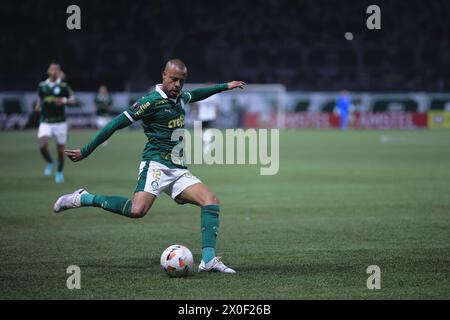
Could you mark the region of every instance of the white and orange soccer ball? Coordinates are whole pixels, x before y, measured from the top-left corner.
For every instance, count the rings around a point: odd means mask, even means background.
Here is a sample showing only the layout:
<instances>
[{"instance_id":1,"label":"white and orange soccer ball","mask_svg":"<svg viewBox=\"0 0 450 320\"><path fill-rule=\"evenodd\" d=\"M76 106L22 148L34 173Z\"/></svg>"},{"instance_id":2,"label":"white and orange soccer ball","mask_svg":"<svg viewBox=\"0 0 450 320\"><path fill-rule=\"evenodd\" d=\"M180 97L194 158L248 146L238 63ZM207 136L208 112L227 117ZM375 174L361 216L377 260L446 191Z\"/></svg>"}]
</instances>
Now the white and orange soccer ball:
<instances>
[{"instance_id":1,"label":"white and orange soccer ball","mask_svg":"<svg viewBox=\"0 0 450 320\"><path fill-rule=\"evenodd\" d=\"M193 268L194 261L193 260L193 256L190 250L186 247L182 245L174 244L165 249L161 256L160 263L162 268L169 276L174 277L180 277L188 275Z\"/></svg>"}]
</instances>

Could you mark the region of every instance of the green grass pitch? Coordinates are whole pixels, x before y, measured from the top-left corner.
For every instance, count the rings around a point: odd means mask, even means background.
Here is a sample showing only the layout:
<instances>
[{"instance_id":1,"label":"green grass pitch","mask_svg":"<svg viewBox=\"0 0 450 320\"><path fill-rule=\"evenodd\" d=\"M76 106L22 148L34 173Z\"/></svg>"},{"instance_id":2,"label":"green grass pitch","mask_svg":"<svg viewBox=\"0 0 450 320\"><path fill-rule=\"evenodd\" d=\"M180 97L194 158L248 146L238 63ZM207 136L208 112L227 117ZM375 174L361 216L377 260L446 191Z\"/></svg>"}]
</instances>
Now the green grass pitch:
<instances>
[{"instance_id":1,"label":"green grass pitch","mask_svg":"<svg viewBox=\"0 0 450 320\"><path fill-rule=\"evenodd\" d=\"M193 251L196 267L200 258L200 215L197 207L176 205L166 194L158 200L147 216L139 220L128 219L94 208L85 208L56 215L52 213L52 205L58 196L82 186L92 193L131 196L135 186L141 151L146 139L140 131L126 131L115 134L107 147L101 147L89 158L77 164L66 162L65 183L61 186L43 176L44 162L39 155L34 132L0 132L0 299L392 299L450 299L450 131L285 131L280 134L280 170L277 176L259 176L259 166L191 166L191 171L206 183L221 200L221 229L218 241L218 253L226 263L238 271L238 275L198 274L184 279L172 279L163 274L159 265L160 254L168 246L175 243L184 244ZM368 290L366 267L377 264L381 269L381 290ZM81 290L66 289L68 265L78 265L81 269ZM87 141L93 132L71 131L68 147L80 146ZM50 149L55 159L53 143Z\"/></svg>"}]
</instances>

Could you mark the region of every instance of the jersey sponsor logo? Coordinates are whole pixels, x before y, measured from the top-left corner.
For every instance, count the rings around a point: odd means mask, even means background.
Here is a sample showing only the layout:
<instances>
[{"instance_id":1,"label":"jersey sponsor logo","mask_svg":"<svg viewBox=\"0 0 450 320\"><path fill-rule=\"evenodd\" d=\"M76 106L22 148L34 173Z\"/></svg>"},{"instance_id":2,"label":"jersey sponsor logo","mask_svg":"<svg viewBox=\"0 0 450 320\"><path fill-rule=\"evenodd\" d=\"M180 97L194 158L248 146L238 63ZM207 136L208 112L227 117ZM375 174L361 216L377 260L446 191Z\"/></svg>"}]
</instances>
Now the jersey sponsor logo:
<instances>
[{"instance_id":1,"label":"jersey sponsor logo","mask_svg":"<svg viewBox=\"0 0 450 320\"><path fill-rule=\"evenodd\" d=\"M175 119L170 120L168 123L168 128L172 129L173 128L180 128L184 126L184 120L185 116L183 115L181 115L181 116Z\"/></svg>"},{"instance_id":2,"label":"jersey sponsor logo","mask_svg":"<svg viewBox=\"0 0 450 320\"><path fill-rule=\"evenodd\" d=\"M141 104L137 102L132 105L131 110L134 114L137 117L141 116L151 104L150 102L146 102L146 103L141 105Z\"/></svg>"},{"instance_id":3,"label":"jersey sponsor logo","mask_svg":"<svg viewBox=\"0 0 450 320\"><path fill-rule=\"evenodd\" d=\"M56 95L60 94L61 90L62 89L58 86L55 86L53 90L53 93Z\"/></svg>"},{"instance_id":4,"label":"jersey sponsor logo","mask_svg":"<svg viewBox=\"0 0 450 320\"><path fill-rule=\"evenodd\" d=\"M56 103L57 97L55 96L47 96L45 97L44 97L43 101L46 103Z\"/></svg>"}]
</instances>

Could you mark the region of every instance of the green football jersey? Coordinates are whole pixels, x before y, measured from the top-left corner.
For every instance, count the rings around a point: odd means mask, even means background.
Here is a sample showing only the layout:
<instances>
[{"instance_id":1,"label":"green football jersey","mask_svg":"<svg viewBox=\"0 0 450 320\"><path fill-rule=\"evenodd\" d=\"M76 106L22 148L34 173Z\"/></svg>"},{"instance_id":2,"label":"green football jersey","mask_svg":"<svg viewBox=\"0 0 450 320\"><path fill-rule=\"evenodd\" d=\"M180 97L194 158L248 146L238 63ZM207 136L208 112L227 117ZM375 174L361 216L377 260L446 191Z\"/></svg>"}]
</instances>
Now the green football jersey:
<instances>
[{"instance_id":1,"label":"green football jersey","mask_svg":"<svg viewBox=\"0 0 450 320\"><path fill-rule=\"evenodd\" d=\"M56 99L65 97L68 98L73 96L73 92L69 85L65 82L60 81L59 79L53 83L48 79L45 81L40 82L38 89L38 95L41 101L41 109L40 122L52 123L61 122L65 122L65 109L66 105L56 105Z\"/></svg>"},{"instance_id":2,"label":"green football jersey","mask_svg":"<svg viewBox=\"0 0 450 320\"><path fill-rule=\"evenodd\" d=\"M183 149L184 145L183 134L176 134L172 142L172 136L175 130L184 128L185 113L184 108L185 104L202 100L207 98L212 95L223 91L228 90L228 84L224 83L204 88L200 88L187 92L182 92L177 99L169 99L162 89L157 85L155 90L139 99L130 107L121 114L110 121L107 125L97 132L95 136L85 145L79 150L84 158L89 156L96 148L110 137L115 131L128 126L135 121L141 120L144 132L148 139L148 141L142 153L142 161L155 161L163 164L170 168L186 168L183 157ZM175 158L172 155L172 151L174 151Z\"/></svg>"},{"instance_id":3,"label":"green football jersey","mask_svg":"<svg viewBox=\"0 0 450 320\"><path fill-rule=\"evenodd\" d=\"M109 94L103 95L105 94L97 94L94 100L94 101L96 108L96 112L98 116L105 116L110 114L110 109L112 105L113 101L112 100L112 96Z\"/></svg>"},{"instance_id":4,"label":"green football jersey","mask_svg":"<svg viewBox=\"0 0 450 320\"><path fill-rule=\"evenodd\" d=\"M157 86L155 91L153 91L139 99L123 113L133 122L141 119L144 132L148 139L148 141L143 151L142 156L142 161L156 161L165 165L171 168L187 168L182 158L183 154L182 147L178 155L180 156L174 159L171 155L172 151L178 144L182 143L182 138L179 140L172 141L172 135L175 130L184 128L184 124L185 114L184 105L190 101L191 97L189 92L182 92L176 100L169 99L165 93Z\"/></svg>"}]
</instances>

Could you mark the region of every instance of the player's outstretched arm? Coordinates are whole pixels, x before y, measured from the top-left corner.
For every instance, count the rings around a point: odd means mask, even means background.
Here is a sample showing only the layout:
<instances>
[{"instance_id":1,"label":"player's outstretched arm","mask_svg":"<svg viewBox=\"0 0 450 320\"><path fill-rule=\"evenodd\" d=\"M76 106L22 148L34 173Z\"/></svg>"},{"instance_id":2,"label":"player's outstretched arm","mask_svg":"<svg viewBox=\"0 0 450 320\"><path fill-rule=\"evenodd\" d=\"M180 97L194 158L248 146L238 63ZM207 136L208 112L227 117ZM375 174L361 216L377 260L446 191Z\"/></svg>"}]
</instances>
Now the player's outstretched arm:
<instances>
[{"instance_id":1,"label":"player's outstretched arm","mask_svg":"<svg viewBox=\"0 0 450 320\"><path fill-rule=\"evenodd\" d=\"M195 102L206 99L212 95L223 91L230 90L237 88L243 89L245 87L246 83L242 81L232 81L230 82L216 85L209 87L195 89L186 93L191 96L189 102Z\"/></svg>"},{"instance_id":2,"label":"player's outstretched arm","mask_svg":"<svg viewBox=\"0 0 450 320\"><path fill-rule=\"evenodd\" d=\"M97 132L90 142L80 149L65 150L65 154L69 157L69 159L75 162L79 161L87 157L100 145L104 142L116 131L123 128L129 126L132 122L128 119L126 115L122 113L109 122L106 126Z\"/></svg>"}]
</instances>

